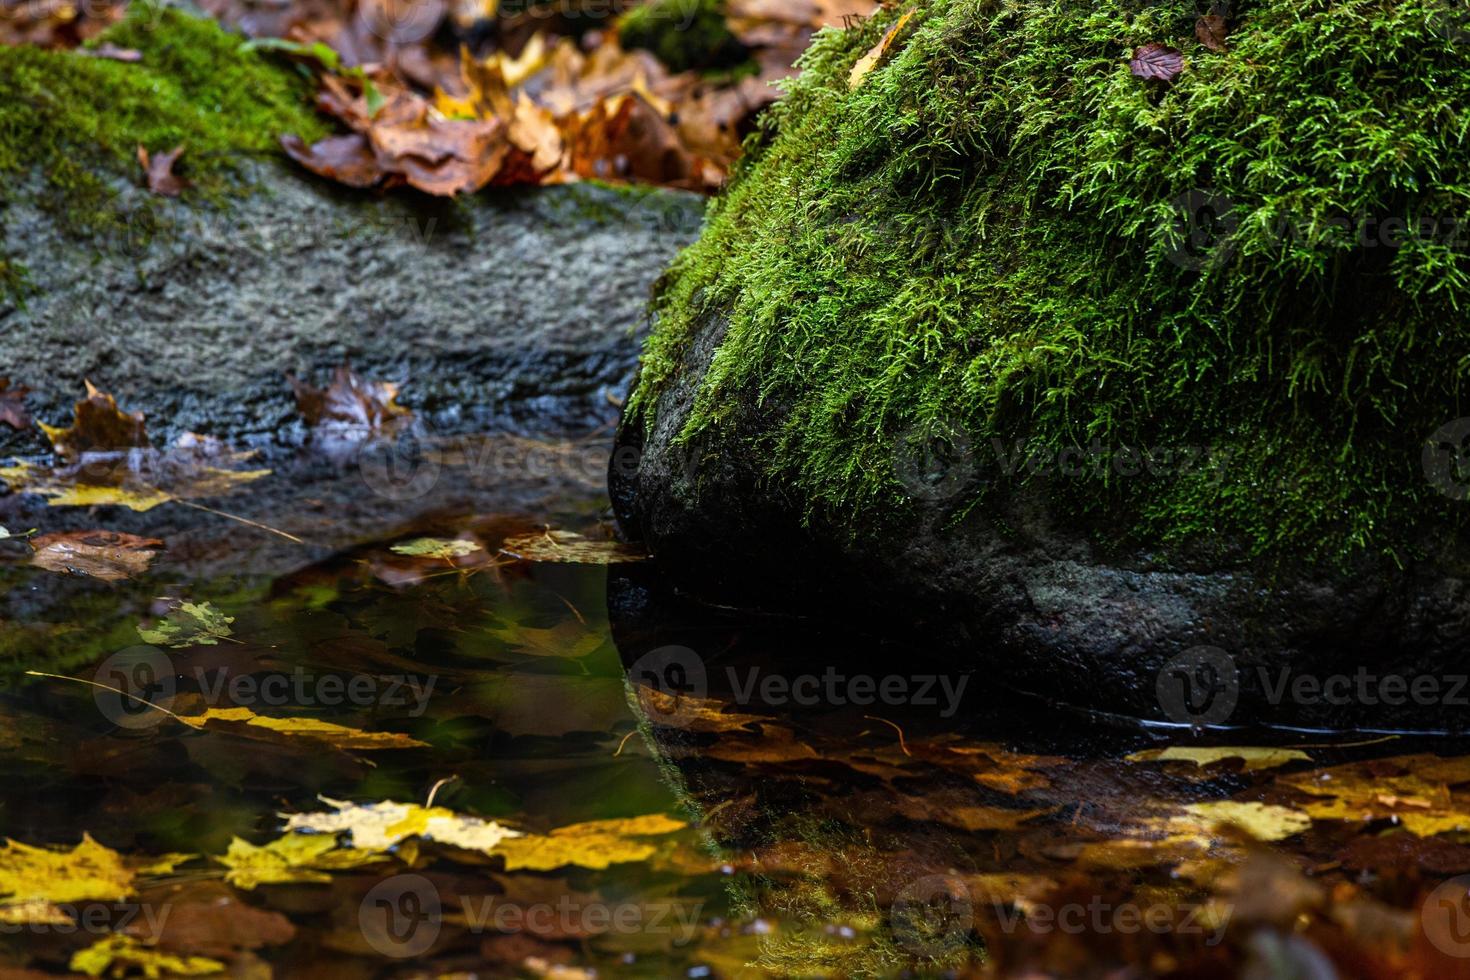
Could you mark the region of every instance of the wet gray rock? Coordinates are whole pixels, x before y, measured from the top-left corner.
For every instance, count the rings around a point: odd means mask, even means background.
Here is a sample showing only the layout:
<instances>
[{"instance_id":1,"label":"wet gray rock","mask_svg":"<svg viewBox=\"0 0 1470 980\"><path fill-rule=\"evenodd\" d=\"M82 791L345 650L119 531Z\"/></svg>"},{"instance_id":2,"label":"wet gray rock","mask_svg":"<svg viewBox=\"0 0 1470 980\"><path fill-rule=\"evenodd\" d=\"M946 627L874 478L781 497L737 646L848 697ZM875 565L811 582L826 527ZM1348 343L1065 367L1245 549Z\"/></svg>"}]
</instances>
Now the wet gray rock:
<instances>
[{"instance_id":1,"label":"wet gray rock","mask_svg":"<svg viewBox=\"0 0 1470 980\"><path fill-rule=\"evenodd\" d=\"M624 424L609 472L612 497L624 533L647 544L678 587L720 604L748 604L779 612L841 618L878 634L900 633L1000 686L1040 694L1046 699L1158 722L1194 725L1261 723L1297 726L1470 730L1470 555L1462 541L1425 542L1430 559L1403 570L1367 557L1348 570L1176 554L1106 551L1096 544L1105 529L1065 526L1047 511L1045 489L1032 484L991 509L960 510L961 493L919 501L909 514L815 515L803 522L803 502L738 448L778 417L779 407L735 398L717 433L691 445L674 445L725 327L712 317L690 345L677 379L662 391L651 432ZM1384 677L1434 678L1414 696Z\"/></svg>"},{"instance_id":2,"label":"wet gray rock","mask_svg":"<svg viewBox=\"0 0 1470 980\"><path fill-rule=\"evenodd\" d=\"M0 252L26 266L32 288L22 304L0 298L1 375L34 389L29 401L43 420L65 420L86 379L115 394L124 408L144 410L156 443L189 430L262 446L299 442L304 435L286 375L324 382L331 368L348 361L361 374L402 384L401 401L438 428L567 431L607 424L633 367L650 286L674 254L697 234L704 202L696 196L658 190L623 191L589 185L485 193L449 203L406 192L383 196L340 188L272 161L247 165L250 192L221 209L198 203L154 200L156 217L101 241L70 237L20 192L0 212ZM41 448L34 435L19 439L0 429L0 452ZM119 183L124 200L142 191Z\"/></svg>"}]
</instances>

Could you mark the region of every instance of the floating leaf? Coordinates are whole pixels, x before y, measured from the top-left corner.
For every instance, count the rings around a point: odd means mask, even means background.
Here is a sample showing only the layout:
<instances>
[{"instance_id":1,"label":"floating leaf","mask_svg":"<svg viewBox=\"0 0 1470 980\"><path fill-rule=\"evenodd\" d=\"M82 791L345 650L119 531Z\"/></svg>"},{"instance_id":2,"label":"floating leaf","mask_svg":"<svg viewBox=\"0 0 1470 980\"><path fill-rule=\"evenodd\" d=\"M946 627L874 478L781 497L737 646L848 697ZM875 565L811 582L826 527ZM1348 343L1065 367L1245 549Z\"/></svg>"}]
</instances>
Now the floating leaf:
<instances>
[{"instance_id":1,"label":"floating leaf","mask_svg":"<svg viewBox=\"0 0 1470 980\"><path fill-rule=\"evenodd\" d=\"M467 556L476 552L483 550L479 544L473 541L426 538L421 538L402 544L393 546L390 550L399 555L448 560Z\"/></svg>"},{"instance_id":2,"label":"floating leaf","mask_svg":"<svg viewBox=\"0 0 1470 980\"><path fill-rule=\"evenodd\" d=\"M151 980L173 976L199 976L219 973L225 970L225 964L216 960L200 956L180 956L160 951L126 935L112 934L75 953L70 960L69 969L98 978L105 973L118 978L137 970Z\"/></svg>"},{"instance_id":3,"label":"floating leaf","mask_svg":"<svg viewBox=\"0 0 1470 980\"><path fill-rule=\"evenodd\" d=\"M508 538L501 547L501 552L523 560L553 563L610 564L645 560L648 556L644 552L615 541L591 539L573 532L549 529L545 531Z\"/></svg>"},{"instance_id":4,"label":"floating leaf","mask_svg":"<svg viewBox=\"0 0 1470 980\"><path fill-rule=\"evenodd\" d=\"M258 715L247 707L211 708L198 715L177 716L180 721L197 729L233 730L240 734L257 735L267 733L322 742L344 750L383 750L427 747L426 743L401 733L383 732L369 732L311 718L280 718ZM246 726L243 730L235 726Z\"/></svg>"},{"instance_id":5,"label":"floating leaf","mask_svg":"<svg viewBox=\"0 0 1470 980\"><path fill-rule=\"evenodd\" d=\"M215 858L229 869L225 876L225 881L244 889L251 890L263 884L314 882L321 883L329 882L332 878L327 872L351 869L382 861L384 855L371 851L339 847L334 837L317 834L290 833L259 847L237 837L233 838L225 855Z\"/></svg>"},{"instance_id":6,"label":"floating leaf","mask_svg":"<svg viewBox=\"0 0 1470 980\"><path fill-rule=\"evenodd\" d=\"M167 616L151 628L137 627L138 634L145 643L180 648L197 645L217 645L220 639L229 639L234 634L229 624L234 623L234 617L227 617L207 601L200 603L184 602L169 612Z\"/></svg>"},{"instance_id":7,"label":"floating leaf","mask_svg":"<svg viewBox=\"0 0 1470 980\"><path fill-rule=\"evenodd\" d=\"M1183 53L1156 41L1135 49L1129 68L1134 76L1144 79L1155 79L1171 83L1182 73L1184 65Z\"/></svg>"},{"instance_id":8,"label":"floating leaf","mask_svg":"<svg viewBox=\"0 0 1470 980\"><path fill-rule=\"evenodd\" d=\"M444 807L427 808L423 806L386 801L368 804L359 804L322 797L323 802L335 807L337 811L282 815L287 817L287 829L329 835L348 832L355 847L373 851L383 851L410 837L418 837L488 854L507 839L518 837L519 833L496 822L458 814Z\"/></svg>"},{"instance_id":9,"label":"floating leaf","mask_svg":"<svg viewBox=\"0 0 1470 980\"><path fill-rule=\"evenodd\" d=\"M35 551L31 560L33 565L51 571L95 577L107 581L118 581L144 573L163 545L162 540L113 531L95 530L91 531L54 533L34 538L31 543Z\"/></svg>"},{"instance_id":10,"label":"floating leaf","mask_svg":"<svg viewBox=\"0 0 1470 980\"><path fill-rule=\"evenodd\" d=\"M1311 761L1310 757L1300 750L1276 748L1252 747L1195 747L1171 746L1166 748L1141 751L1125 756L1126 760L1132 762L1164 762L1173 761L1192 762L1197 766L1202 767L1224 760L1241 759L1244 763L1242 771L1248 772L1281 766L1296 761Z\"/></svg>"},{"instance_id":11,"label":"floating leaf","mask_svg":"<svg viewBox=\"0 0 1470 980\"><path fill-rule=\"evenodd\" d=\"M598 870L604 869L613 864L646 860L659 849L641 838L665 835L686 828L686 823L661 815L649 815L640 817L586 822L559 828L546 835L523 835L502 841L495 851L505 857L507 870L547 871L571 865Z\"/></svg>"},{"instance_id":12,"label":"floating leaf","mask_svg":"<svg viewBox=\"0 0 1470 980\"><path fill-rule=\"evenodd\" d=\"M81 842L69 851L33 846L8 839L0 854L0 922L57 922L58 906L90 901L120 902L134 892L136 875L165 873L190 856L172 855L150 859L127 859L115 851L100 844L84 833Z\"/></svg>"},{"instance_id":13,"label":"floating leaf","mask_svg":"<svg viewBox=\"0 0 1470 980\"><path fill-rule=\"evenodd\" d=\"M916 12L911 10L901 16L899 20L886 31L878 43L855 64L849 76L849 89L856 89L866 77L879 63L889 50L898 34L907 25Z\"/></svg>"},{"instance_id":14,"label":"floating leaf","mask_svg":"<svg viewBox=\"0 0 1470 980\"><path fill-rule=\"evenodd\" d=\"M293 377L289 378L301 413L311 427L336 439L345 439L350 442L360 441L411 416L411 412L395 402L399 387L387 382L371 381L361 378L345 366L334 369L332 382L323 390Z\"/></svg>"}]
</instances>

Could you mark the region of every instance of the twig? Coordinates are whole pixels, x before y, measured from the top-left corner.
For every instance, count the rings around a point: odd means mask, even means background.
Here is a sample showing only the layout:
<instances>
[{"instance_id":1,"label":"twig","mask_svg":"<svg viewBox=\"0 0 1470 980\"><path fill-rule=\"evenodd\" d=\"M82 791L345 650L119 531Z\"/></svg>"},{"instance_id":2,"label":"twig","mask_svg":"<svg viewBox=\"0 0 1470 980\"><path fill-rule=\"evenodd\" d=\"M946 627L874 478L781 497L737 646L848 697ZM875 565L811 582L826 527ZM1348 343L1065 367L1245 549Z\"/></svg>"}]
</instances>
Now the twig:
<instances>
[{"instance_id":1,"label":"twig","mask_svg":"<svg viewBox=\"0 0 1470 980\"><path fill-rule=\"evenodd\" d=\"M629 731L622 739L612 757L616 757L620 756L626 744L633 735L637 733L637 728Z\"/></svg>"},{"instance_id":2,"label":"twig","mask_svg":"<svg viewBox=\"0 0 1470 980\"><path fill-rule=\"evenodd\" d=\"M431 808L437 793L440 788L449 783L456 781L460 778L457 774L442 778L436 782L429 792L425 805L425 809Z\"/></svg>"},{"instance_id":3,"label":"twig","mask_svg":"<svg viewBox=\"0 0 1470 980\"><path fill-rule=\"evenodd\" d=\"M906 756L912 757L912 754L907 747L903 731L897 724L877 716L866 715L862 716L867 719L878 721L891 727L897 732L899 741L900 748Z\"/></svg>"},{"instance_id":4,"label":"twig","mask_svg":"<svg viewBox=\"0 0 1470 980\"><path fill-rule=\"evenodd\" d=\"M103 689L149 706L171 717L192 728L197 727L184 718L170 710L145 699L98 682L80 678L31 670L26 670L27 675L72 681Z\"/></svg>"},{"instance_id":5,"label":"twig","mask_svg":"<svg viewBox=\"0 0 1470 980\"><path fill-rule=\"evenodd\" d=\"M175 502L204 512L230 519L249 526L272 533L298 544L306 545L305 541L295 536L265 524L254 521L244 517L212 508L190 501L175 498Z\"/></svg>"}]
</instances>

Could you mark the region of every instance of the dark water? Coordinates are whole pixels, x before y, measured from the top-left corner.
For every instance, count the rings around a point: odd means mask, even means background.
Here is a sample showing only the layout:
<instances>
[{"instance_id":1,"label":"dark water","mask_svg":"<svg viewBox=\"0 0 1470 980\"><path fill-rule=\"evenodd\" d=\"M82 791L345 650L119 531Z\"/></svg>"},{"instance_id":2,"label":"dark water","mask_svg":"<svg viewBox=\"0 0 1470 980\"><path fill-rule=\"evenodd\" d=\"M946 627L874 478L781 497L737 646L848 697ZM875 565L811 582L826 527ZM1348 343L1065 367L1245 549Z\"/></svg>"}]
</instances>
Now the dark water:
<instances>
[{"instance_id":1,"label":"dark water","mask_svg":"<svg viewBox=\"0 0 1470 980\"><path fill-rule=\"evenodd\" d=\"M0 917L37 895L66 918L0 923L0 966L51 973L93 969L113 975L699 977L868 975L1203 976L1455 975L1462 950L1420 920L1425 891L1470 867L1462 833L1406 840L1393 821L1322 822L1269 842L1218 830L1182 807L1225 799L1292 808L1307 798L1278 777L1358 760L1463 750L1454 742L1323 737L1281 766L1128 761L1130 752L1213 740L1105 723L1005 688L1004 678L940 662L902 639L902 609L879 609L863 624L781 618L696 604L650 562L587 563L585 551L524 560L501 549L554 527L603 543L611 537L592 444L540 447L518 440L518 451L563 461L537 474L450 464L432 491L387 499L348 465L287 464L250 494L211 502L304 542L193 510L49 509L11 497L0 511L11 530L103 527L161 538L169 545L144 575L114 584L33 567L23 541L0 542L0 634L7 666L0 715L0 834L21 844L73 849L86 834L127 861L133 881L110 896L75 862L52 873L0 856ZM282 838L288 815L328 811L339 803L429 803L540 838L578 841L553 867L509 867L503 855L413 834L353 865L302 864L284 873L312 879L245 886L225 879L233 840L261 846ZM241 722L190 724L206 708L336 724L402 742L375 748ZM142 635L185 601L232 618L215 643L144 643ZM425 538L465 542L460 557L411 557L392 549ZM1380 772L1399 806L1413 766L1386 762ZM1253 732L1228 744L1298 745L1303 737ZM1423 801L1425 811L1454 812L1453 781L1441 776L1446 797ZM145 867L162 854L180 855L168 870ZM663 817L654 825L589 822Z\"/></svg>"}]
</instances>

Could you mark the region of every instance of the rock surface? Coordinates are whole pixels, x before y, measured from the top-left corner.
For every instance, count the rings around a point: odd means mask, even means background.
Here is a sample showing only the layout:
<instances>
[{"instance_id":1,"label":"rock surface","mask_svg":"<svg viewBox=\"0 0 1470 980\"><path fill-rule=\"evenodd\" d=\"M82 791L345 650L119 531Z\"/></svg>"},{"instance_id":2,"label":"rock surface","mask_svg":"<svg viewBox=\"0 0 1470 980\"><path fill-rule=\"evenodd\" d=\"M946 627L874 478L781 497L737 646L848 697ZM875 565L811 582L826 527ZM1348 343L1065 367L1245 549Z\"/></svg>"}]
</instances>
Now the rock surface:
<instances>
[{"instance_id":1,"label":"rock surface","mask_svg":"<svg viewBox=\"0 0 1470 980\"><path fill-rule=\"evenodd\" d=\"M737 448L778 423L778 408L741 401L714 436L676 444L726 324L708 317L688 350L675 382L661 391L646 438L640 424L623 424L610 473L613 500L625 533L649 546L670 578L714 603L749 603L780 612L843 618L878 634L895 632L946 652L959 669L977 668L986 682L1040 694L1071 704L1157 722L1196 725L1259 723L1343 728L1470 729L1465 655L1470 636L1470 563L1463 547L1442 549L1437 561L1389 575L1369 561L1349 570L1161 559L1146 553L1104 554L1087 529L1063 526L1046 510L1040 490L1016 493L997 511L959 510L959 494L920 501L912 517L883 526L818 513L808 522L798 495L761 474L759 462ZM1417 696L1380 685L1390 673L1435 680ZM1360 696L1359 674L1365 674L1369 697Z\"/></svg>"},{"instance_id":2,"label":"rock surface","mask_svg":"<svg viewBox=\"0 0 1470 980\"><path fill-rule=\"evenodd\" d=\"M582 185L480 195L451 204L405 193L382 197L341 189L275 162L252 163L248 175L258 190L230 202L227 209L155 199L161 218L112 242L80 241L60 233L51 219L20 196L0 214L0 252L23 261L33 288L22 304L0 300L0 335L5 336L2 375L33 389L28 401L41 420L65 420L86 379L115 394L123 407L145 412L155 443L187 430L223 436L239 444L291 444L304 435L286 374L322 383L331 368L348 361L360 374L402 384L401 401L433 424L452 430L505 422L521 430L566 431L607 423L632 371L650 286L675 252L695 236L704 202L691 194ZM0 429L0 452L42 448ZM121 195L143 193L119 184Z\"/></svg>"}]
</instances>

